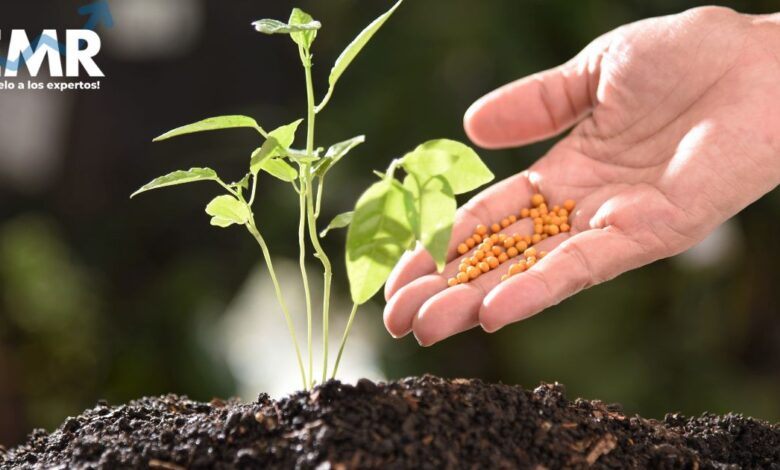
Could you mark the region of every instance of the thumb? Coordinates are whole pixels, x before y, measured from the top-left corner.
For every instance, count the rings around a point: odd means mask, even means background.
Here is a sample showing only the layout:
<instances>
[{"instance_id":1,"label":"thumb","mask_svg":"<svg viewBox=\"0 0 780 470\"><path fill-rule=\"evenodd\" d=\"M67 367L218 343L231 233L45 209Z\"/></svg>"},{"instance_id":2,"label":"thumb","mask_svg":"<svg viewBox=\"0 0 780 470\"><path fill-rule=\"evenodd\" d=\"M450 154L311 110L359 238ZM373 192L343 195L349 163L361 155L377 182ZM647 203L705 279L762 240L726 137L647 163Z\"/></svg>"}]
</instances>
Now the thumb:
<instances>
[{"instance_id":1,"label":"thumb","mask_svg":"<svg viewBox=\"0 0 780 470\"><path fill-rule=\"evenodd\" d=\"M595 100L601 53L595 54L594 48L588 47L572 60L558 67L526 77L498 88L476 101L465 114L464 125L467 134L474 143L486 148L502 148L523 145L553 136L565 130L589 113Z\"/></svg>"}]
</instances>

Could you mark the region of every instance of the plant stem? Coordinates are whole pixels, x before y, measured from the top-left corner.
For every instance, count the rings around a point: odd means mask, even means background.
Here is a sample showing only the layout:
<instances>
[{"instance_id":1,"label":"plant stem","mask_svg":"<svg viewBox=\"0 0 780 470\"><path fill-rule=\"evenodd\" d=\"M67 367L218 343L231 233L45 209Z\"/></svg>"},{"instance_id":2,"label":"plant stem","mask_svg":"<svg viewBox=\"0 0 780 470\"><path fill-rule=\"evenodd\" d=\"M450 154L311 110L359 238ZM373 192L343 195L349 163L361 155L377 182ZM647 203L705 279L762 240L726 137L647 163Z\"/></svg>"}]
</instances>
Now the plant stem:
<instances>
[{"instance_id":1,"label":"plant stem","mask_svg":"<svg viewBox=\"0 0 780 470\"><path fill-rule=\"evenodd\" d=\"M316 253L317 258L319 258L323 266L324 274L323 299L322 315L323 319L323 370L322 379L323 383L327 379L328 353L329 317L329 307L332 273L331 262L321 246L317 232L316 219L314 215L313 200L313 195L310 189L307 193L307 205L309 236ZM308 180L309 186L311 182L311 176Z\"/></svg>"},{"instance_id":2,"label":"plant stem","mask_svg":"<svg viewBox=\"0 0 780 470\"><path fill-rule=\"evenodd\" d=\"M324 274L322 317L323 343L323 360L322 383L327 379L328 359L329 313L329 308L332 272L331 263L321 246L319 239L316 222L317 217L314 211L314 201L312 189L312 176L309 170L306 175L306 186L305 190L308 219L308 226L310 239L315 251L323 266ZM305 50L306 56L304 64L307 94L307 155L313 157L315 120L316 114L311 70L312 66L310 52Z\"/></svg>"},{"instance_id":3,"label":"plant stem","mask_svg":"<svg viewBox=\"0 0 780 470\"><path fill-rule=\"evenodd\" d=\"M335 362L331 378L335 378L341 359L345 346L346 342L351 330L352 324L359 306L356 302L352 308L340 345Z\"/></svg>"},{"instance_id":4,"label":"plant stem","mask_svg":"<svg viewBox=\"0 0 780 470\"><path fill-rule=\"evenodd\" d=\"M306 374L299 347L297 338L292 320L283 297L282 292L280 287L266 242L256 227L254 219L252 216L246 226L248 230L254 237L258 243L262 251L271 278L273 283L277 299L279 303L286 320L289 331L292 338L304 388L306 388L307 384Z\"/></svg>"},{"instance_id":5,"label":"plant stem","mask_svg":"<svg viewBox=\"0 0 780 470\"><path fill-rule=\"evenodd\" d=\"M257 175L252 177L252 184L250 198L247 204L251 207L253 204L255 199L256 193L258 176Z\"/></svg>"},{"instance_id":6,"label":"plant stem","mask_svg":"<svg viewBox=\"0 0 780 470\"><path fill-rule=\"evenodd\" d=\"M324 183L324 177L318 177L317 192L315 211L315 218L319 217L321 208L322 198Z\"/></svg>"},{"instance_id":7,"label":"plant stem","mask_svg":"<svg viewBox=\"0 0 780 470\"><path fill-rule=\"evenodd\" d=\"M314 134L315 124L314 95L311 69L312 69L311 57L306 50L306 60L304 63L307 97L307 133L306 152L308 157L312 157L314 153ZM307 181L310 175L306 174ZM307 191L311 191L310 187Z\"/></svg>"},{"instance_id":8,"label":"plant stem","mask_svg":"<svg viewBox=\"0 0 780 470\"><path fill-rule=\"evenodd\" d=\"M308 388L312 387L314 374L313 363L312 330L312 310L311 297L305 259L306 253L305 237L306 215L306 205L305 190L299 191L299 203L300 211L298 236L299 248L299 263L304 291L306 307L307 323L307 347L309 367L309 381ZM308 171L308 164L302 167L300 179L301 179L301 187L305 188L304 172Z\"/></svg>"}]
</instances>

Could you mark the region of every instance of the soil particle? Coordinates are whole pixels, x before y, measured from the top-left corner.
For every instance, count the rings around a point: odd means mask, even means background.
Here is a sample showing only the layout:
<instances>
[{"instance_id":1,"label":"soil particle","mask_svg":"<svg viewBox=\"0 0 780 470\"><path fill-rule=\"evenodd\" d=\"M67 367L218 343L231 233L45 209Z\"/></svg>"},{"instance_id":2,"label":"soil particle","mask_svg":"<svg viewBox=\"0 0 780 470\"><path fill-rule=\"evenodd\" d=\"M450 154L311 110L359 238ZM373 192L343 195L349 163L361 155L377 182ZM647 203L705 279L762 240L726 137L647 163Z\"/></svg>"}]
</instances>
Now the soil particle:
<instances>
[{"instance_id":1,"label":"soil particle","mask_svg":"<svg viewBox=\"0 0 780 470\"><path fill-rule=\"evenodd\" d=\"M113 408L103 402L79 416L69 418L52 434L36 429L22 446L6 450L0 447L0 468L150 468L168 470L188 469L269 468L338 469L365 468L525 468L532 469L581 468L780 469L780 427L738 415L687 417L672 413L660 421L625 416L619 406L579 399L568 401L560 384L544 384L531 391L513 386L461 379L449 380L428 376L378 384L363 378L354 386L333 381L275 402L263 393L254 403L216 399L204 404L173 395L138 400Z\"/></svg>"}]
</instances>

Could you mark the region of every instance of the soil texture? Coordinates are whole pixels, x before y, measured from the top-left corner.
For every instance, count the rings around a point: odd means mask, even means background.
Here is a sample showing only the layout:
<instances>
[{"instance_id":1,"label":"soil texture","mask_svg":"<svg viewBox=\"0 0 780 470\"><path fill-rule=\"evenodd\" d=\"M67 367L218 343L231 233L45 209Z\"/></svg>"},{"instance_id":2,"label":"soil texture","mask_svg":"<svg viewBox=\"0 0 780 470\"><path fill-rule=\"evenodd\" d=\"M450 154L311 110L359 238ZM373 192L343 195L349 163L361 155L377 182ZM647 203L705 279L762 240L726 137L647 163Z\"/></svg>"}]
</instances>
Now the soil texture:
<instances>
[{"instance_id":1,"label":"soil texture","mask_svg":"<svg viewBox=\"0 0 780 470\"><path fill-rule=\"evenodd\" d=\"M113 468L194 469L265 468L342 469L361 468L525 468L536 469L581 468L780 469L780 426L733 414L722 416L707 414L693 418L671 413L661 421L623 415L620 406L579 399L568 401L560 384L544 384L531 391L517 386L426 376L379 384L363 379L353 386L334 381L277 401L263 394L253 403L216 399L206 404L175 395L141 399L113 408L104 402L78 416L69 418L52 434L36 429L23 445L7 450L0 447L0 468L59 468L64 469Z\"/></svg>"}]
</instances>

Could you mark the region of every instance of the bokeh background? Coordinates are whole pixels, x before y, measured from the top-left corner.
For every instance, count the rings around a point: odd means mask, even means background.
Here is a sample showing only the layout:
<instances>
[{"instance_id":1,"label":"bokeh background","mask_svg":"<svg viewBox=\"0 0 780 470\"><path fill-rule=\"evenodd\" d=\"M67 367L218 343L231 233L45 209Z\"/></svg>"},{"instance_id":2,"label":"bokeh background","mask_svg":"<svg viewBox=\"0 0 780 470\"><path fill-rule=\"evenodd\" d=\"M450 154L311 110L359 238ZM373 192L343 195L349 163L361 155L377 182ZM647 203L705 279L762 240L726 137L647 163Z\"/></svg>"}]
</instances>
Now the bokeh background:
<instances>
[{"instance_id":1,"label":"bokeh background","mask_svg":"<svg viewBox=\"0 0 780 470\"><path fill-rule=\"evenodd\" d=\"M287 18L290 1L110 0L116 26L100 30L104 44L98 63L107 75L99 92L0 92L0 446L18 444L33 427L51 428L103 397L116 404L144 395L177 392L202 400L239 394L249 400L262 390L281 395L298 387L291 346L253 241L244 231L212 229L202 209L216 191L207 185L155 193L130 201L127 195L151 178L174 169L209 165L229 179L241 177L258 135L242 130L203 134L152 145L151 138L172 127L216 114L248 114L267 128L291 121L304 113L303 78L294 46L285 38L260 36L248 24L262 17ZM591 289L534 318L490 336L476 330L423 350L411 337L395 341L383 332L380 298L361 312L347 351L344 377L396 378L420 373L475 377L533 387L542 380L566 383L569 395L621 402L629 412L660 418L667 410L689 413L738 411L773 421L780 419L780 234L780 193L775 191L752 205L689 253L651 265ZM676 0L591 1L547 0L408 0L343 77L330 106L317 122L320 146L363 133L369 138L331 175L322 220L350 208L377 170L421 141L437 136L465 140L460 118L470 102L504 82L562 63L599 35L622 24L647 17L678 12L700 3ZM331 62L361 28L391 4L388 0L304 0L296 3L324 23L315 45L315 88L322 94ZM260 187L258 220L277 257L295 313L301 314L296 266L296 199L288 188L271 180ZM75 10L87 0L2 2L0 30L80 27L84 20ZM500 178L526 168L553 143L547 142L516 150L480 152ZM347 313L342 232L327 238L326 248L336 262L336 337ZM778 10L777 0L719 2L752 14Z\"/></svg>"}]
</instances>

